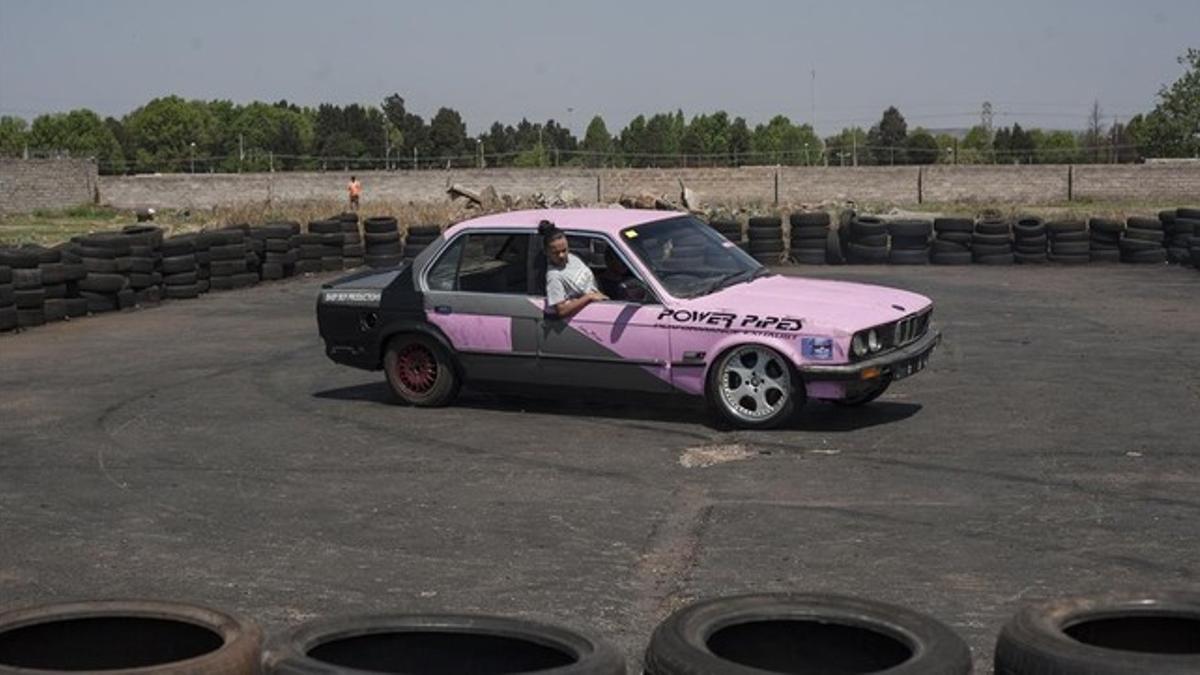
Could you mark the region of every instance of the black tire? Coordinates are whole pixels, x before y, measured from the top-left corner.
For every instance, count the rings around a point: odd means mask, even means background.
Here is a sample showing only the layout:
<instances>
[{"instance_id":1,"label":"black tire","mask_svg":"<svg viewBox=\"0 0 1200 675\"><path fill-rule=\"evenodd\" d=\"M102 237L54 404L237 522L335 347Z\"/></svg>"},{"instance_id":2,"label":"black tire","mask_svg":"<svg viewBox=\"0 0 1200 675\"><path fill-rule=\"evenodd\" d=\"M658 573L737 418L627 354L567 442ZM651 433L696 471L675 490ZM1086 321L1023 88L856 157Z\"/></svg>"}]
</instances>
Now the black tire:
<instances>
[{"instance_id":1,"label":"black tire","mask_svg":"<svg viewBox=\"0 0 1200 675\"><path fill-rule=\"evenodd\" d=\"M781 241L757 241L751 240L749 243L749 252L752 254L782 254L784 247Z\"/></svg>"},{"instance_id":2,"label":"black tire","mask_svg":"<svg viewBox=\"0 0 1200 675\"><path fill-rule=\"evenodd\" d=\"M1041 235L1015 239L1014 243L1016 247L1033 248L1044 250L1047 248L1049 240L1045 235Z\"/></svg>"},{"instance_id":3,"label":"black tire","mask_svg":"<svg viewBox=\"0 0 1200 675\"><path fill-rule=\"evenodd\" d=\"M165 274L177 274L181 273L194 272L197 266L196 256L193 254L185 254L177 256L164 257L161 262L161 271Z\"/></svg>"},{"instance_id":4,"label":"black tire","mask_svg":"<svg viewBox=\"0 0 1200 675\"><path fill-rule=\"evenodd\" d=\"M709 405L725 422L744 429L769 429L778 427L793 418L806 402L806 392L803 383L791 363L775 350L764 345L751 345L743 344L731 347L714 360L706 377L706 399ZM758 350L762 356L769 359L763 368L770 368L773 361L775 368L786 369L790 391L783 392L782 405L775 411L763 417L751 417L752 413L740 414L733 405L721 395L720 389L723 385L721 373L733 359L742 358L742 352L747 349L751 351ZM748 408L748 404L743 399L737 404ZM780 403L778 398L772 403L768 401L772 406ZM770 391L764 391L763 398L767 397Z\"/></svg>"},{"instance_id":5,"label":"black tire","mask_svg":"<svg viewBox=\"0 0 1200 675\"><path fill-rule=\"evenodd\" d=\"M882 377L878 378L876 382L872 383L852 396L846 398L833 400L833 404L844 407L859 407L867 404L875 400L888 390L892 381L892 375L887 375Z\"/></svg>"},{"instance_id":6,"label":"black tire","mask_svg":"<svg viewBox=\"0 0 1200 675\"><path fill-rule=\"evenodd\" d=\"M972 671L971 653L964 640L939 620L908 609L869 600L822 594L767 594L728 597L696 602L673 613L654 629L645 657L646 675L698 675L702 674L745 675L768 673L884 673L891 675L964 675Z\"/></svg>"},{"instance_id":7,"label":"black tire","mask_svg":"<svg viewBox=\"0 0 1200 675\"><path fill-rule=\"evenodd\" d=\"M1044 264L1048 262L1048 257L1046 252L1042 251L1035 253L1027 253L1019 250L1014 253L1014 262L1017 264Z\"/></svg>"},{"instance_id":8,"label":"black tire","mask_svg":"<svg viewBox=\"0 0 1200 675\"><path fill-rule=\"evenodd\" d=\"M42 278L42 283L46 285L54 285L66 282L66 270L63 263L41 263L39 266Z\"/></svg>"},{"instance_id":9,"label":"black tire","mask_svg":"<svg viewBox=\"0 0 1200 675\"><path fill-rule=\"evenodd\" d=\"M977 247L983 245L988 246L1007 245L1012 241L1008 234L993 234L978 232L972 236L972 246Z\"/></svg>"},{"instance_id":10,"label":"black tire","mask_svg":"<svg viewBox=\"0 0 1200 675\"><path fill-rule=\"evenodd\" d=\"M937 234L937 239L941 241L945 241L963 244L969 246L974 238L971 232L943 232Z\"/></svg>"},{"instance_id":11,"label":"black tire","mask_svg":"<svg viewBox=\"0 0 1200 675\"><path fill-rule=\"evenodd\" d=\"M902 250L911 250L924 249L930 247L930 241L928 237L920 236L893 236L890 243L893 250L899 249Z\"/></svg>"},{"instance_id":12,"label":"black tire","mask_svg":"<svg viewBox=\"0 0 1200 675\"><path fill-rule=\"evenodd\" d=\"M1175 211L1176 218L1183 218L1193 220L1200 220L1200 208L1180 208Z\"/></svg>"},{"instance_id":13,"label":"black tire","mask_svg":"<svg viewBox=\"0 0 1200 675\"><path fill-rule=\"evenodd\" d=\"M259 672L263 631L255 624L245 619L202 607L177 603L137 601L95 601L44 606L0 613L0 673L33 672L100 671L112 673L171 673L177 675L207 673L226 673L242 675Z\"/></svg>"},{"instance_id":14,"label":"black tire","mask_svg":"<svg viewBox=\"0 0 1200 675\"><path fill-rule=\"evenodd\" d=\"M320 260L300 259L294 264L294 272L297 274L305 274L318 273L322 271L322 265Z\"/></svg>"},{"instance_id":15,"label":"black tire","mask_svg":"<svg viewBox=\"0 0 1200 675\"><path fill-rule=\"evenodd\" d=\"M1158 218L1139 216L1134 216L1127 218L1126 223L1128 228L1147 230L1163 230L1164 221Z\"/></svg>"},{"instance_id":16,"label":"black tire","mask_svg":"<svg viewBox=\"0 0 1200 675\"><path fill-rule=\"evenodd\" d=\"M1094 263L1116 263L1120 262L1120 252L1117 250L1100 250L1092 249L1089 253L1090 260Z\"/></svg>"},{"instance_id":17,"label":"black tire","mask_svg":"<svg viewBox=\"0 0 1200 675\"><path fill-rule=\"evenodd\" d=\"M10 305L8 306L0 306L0 332L12 331L18 327L18 311L15 306Z\"/></svg>"},{"instance_id":18,"label":"black tire","mask_svg":"<svg viewBox=\"0 0 1200 675\"><path fill-rule=\"evenodd\" d=\"M880 236L888 234L887 225L877 218L869 217L861 217L851 221L850 226L849 233L852 239L857 240L861 240L866 237Z\"/></svg>"},{"instance_id":19,"label":"black tire","mask_svg":"<svg viewBox=\"0 0 1200 675\"><path fill-rule=\"evenodd\" d=\"M17 320L17 324L19 328L29 328L43 326L46 322L44 311L40 306L35 309L26 309L16 308Z\"/></svg>"},{"instance_id":20,"label":"black tire","mask_svg":"<svg viewBox=\"0 0 1200 675\"><path fill-rule=\"evenodd\" d=\"M67 297L68 291L68 287L66 283L63 283L44 287L45 297L47 300L54 299L61 299Z\"/></svg>"},{"instance_id":21,"label":"black tire","mask_svg":"<svg viewBox=\"0 0 1200 675\"><path fill-rule=\"evenodd\" d=\"M321 257L321 271L339 271L344 269L344 260L339 256L335 257L331 256Z\"/></svg>"},{"instance_id":22,"label":"black tire","mask_svg":"<svg viewBox=\"0 0 1200 675\"><path fill-rule=\"evenodd\" d=\"M1167 253L1166 249L1160 247L1154 249L1134 251L1121 251L1121 261L1126 263L1143 264L1162 264L1167 262Z\"/></svg>"},{"instance_id":23,"label":"black tire","mask_svg":"<svg viewBox=\"0 0 1200 675\"><path fill-rule=\"evenodd\" d=\"M936 218L933 222L933 231L940 233L970 233L974 231L975 224L973 220L966 218Z\"/></svg>"},{"instance_id":24,"label":"black tire","mask_svg":"<svg viewBox=\"0 0 1200 675\"><path fill-rule=\"evenodd\" d=\"M7 266L0 266L0 284L11 284L13 279L13 271L11 267Z\"/></svg>"},{"instance_id":25,"label":"black tire","mask_svg":"<svg viewBox=\"0 0 1200 675\"><path fill-rule=\"evenodd\" d=\"M238 260L214 260L210 266L210 270L213 277L228 276L243 273L247 271L247 265L244 259Z\"/></svg>"},{"instance_id":26,"label":"black tire","mask_svg":"<svg viewBox=\"0 0 1200 675\"><path fill-rule=\"evenodd\" d=\"M893 249L889 252L888 263L896 265L924 265L929 264L931 253L929 248L922 249Z\"/></svg>"},{"instance_id":27,"label":"black tire","mask_svg":"<svg viewBox=\"0 0 1200 675\"><path fill-rule=\"evenodd\" d=\"M826 264L826 252L822 241L822 248L818 249L792 249L789 256L793 262L800 264L819 265Z\"/></svg>"},{"instance_id":28,"label":"black tire","mask_svg":"<svg viewBox=\"0 0 1200 675\"><path fill-rule=\"evenodd\" d=\"M0 265L15 269L27 269L36 268L39 264L38 256L34 252L22 249L0 247Z\"/></svg>"},{"instance_id":29,"label":"black tire","mask_svg":"<svg viewBox=\"0 0 1200 675\"><path fill-rule=\"evenodd\" d=\"M975 233L995 237L1008 237L1011 233L1011 228L1008 222L1004 221L981 221L975 225Z\"/></svg>"},{"instance_id":30,"label":"black tire","mask_svg":"<svg viewBox=\"0 0 1200 675\"><path fill-rule=\"evenodd\" d=\"M1200 629L1200 594L1193 592L1146 592L1142 593L1116 593L1058 599L1024 606L1003 628L995 646L995 672L999 675L1124 675L1147 673L1158 675L1180 675L1200 673L1200 652L1196 648L1196 636Z\"/></svg>"},{"instance_id":31,"label":"black tire","mask_svg":"<svg viewBox=\"0 0 1200 675\"><path fill-rule=\"evenodd\" d=\"M1123 238L1119 244L1119 249L1123 252L1154 251L1163 249L1161 243L1139 239L1127 238Z\"/></svg>"},{"instance_id":32,"label":"black tire","mask_svg":"<svg viewBox=\"0 0 1200 675\"><path fill-rule=\"evenodd\" d=\"M261 280L266 281L280 280L284 278L285 273L283 264L273 263L265 263L261 266L260 273Z\"/></svg>"},{"instance_id":33,"label":"black tire","mask_svg":"<svg viewBox=\"0 0 1200 675\"><path fill-rule=\"evenodd\" d=\"M1091 218L1088 222L1088 228L1091 233L1119 234L1125 229L1125 225L1119 221L1105 218Z\"/></svg>"},{"instance_id":34,"label":"black tire","mask_svg":"<svg viewBox=\"0 0 1200 675\"><path fill-rule=\"evenodd\" d=\"M1087 254L1091 251L1091 246L1090 242L1052 242L1050 248L1050 252L1055 255L1080 255Z\"/></svg>"},{"instance_id":35,"label":"black tire","mask_svg":"<svg viewBox=\"0 0 1200 675\"><path fill-rule=\"evenodd\" d=\"M271 641L264 653L263 662L267 675L327 675L381 673L552 673L556 675L619 675L627 672L623 656L612 645L595 637L565 628L518 619L472 615L418 615L390 614L334 618L301 624Z\"/></svg>"},{"instance_id":36,"label":"black tire","mask_svg":"<svg viewBox=\"0 0 1200 675\"><path fill-rule=\"evenodd\" d=\"M888 247L889 239L885 233L879 235L873 235L858 237L851 237L850 242L861 246L874 247Z\"/></svg>"},{"instance_id":37,"label":"black tire","mask_svg":"<svg viewBox=\"0 0 1200 675\"><path fill-rule=\"evenodd\" d=\"M117 302L115 294L99 293L95 293L81 290L80 295L87 303L87 310L91 313L100 313L114 311L117 309Z\"/></svg>"},{"instance_id":38,"label":"black tire","mask_svg":"<svg viewBox=\"0 0 1200 675\"><path fill-rule=\"evenodd\" d=\"M6 307L14 304L14 287L9 282L4 284L0 284L0 307Z\"/></svg>"},{"instance_id":39,"label":"black tire","mask_svg":"<svg viewBox=\"0 0 1200 675\"><path fill-rule=\"evenodd\" d=\"M78 287L80 290L98 293L116 293L124 289L128 284L128 280L125 276L117 274L92 274L90 272L86 278L78 282Z\"/></svg>"},{"instance_id":40,"label":"black tire","mask_svg":"<svg viewBox=\"0 0 1200 675\"><path fill-rule=\"evenodd\" d=\"M1011 253L1013 249L1012 245L1007 243L1001 244L985 244L977 243L972 246L972 252L977 256L1001 255Z\"/></svg>"},{"instance_id":41,"label":"black tire","mask_svg":"<svg viewBox=\"0 0 1200 675\"><path fill-rule=\"evenodd\" d=\"M12 279L12 285L17 290L24 290L39 289L44 285L42 272L40 268L35 267L33 268L18 268L13 270Z\"/></svg>"},{"instance_id":42,"label":"black tire","mask_svg":"<svg viewBox=\"0 0 1200 675\"><path fill-rule=\"evenodd\" d=\"M808 227L818 227L827 229L831 223L831 218L829 213L824 211L814 211L810 212L793 212L789 217L789 223L793 228Z\"/></svg>"},{"instance_id":43,"label":"black tire","mask_svg":"<svg viewBox=\"0 0 1200 675\"><path fill-rule=\"evenodd\" d=\"M814 240L823 241L827 235L829 230L827 226L796 226L791 229L790 234L790 239L794 246L797 241L808 240Z\"/></svg>"},{"instance_id":44,"label":"black tire","mask_svg":"<svg viewBox=\"0 0 1200 675\"><path fill-rule=\"evenodd\" d=\"M1165 241L1165 234L1160 230L1152 230L1136 228L1130 228L1124 231L1124 238L1158 243L1160 244Z\"/></svg>"},{"instance_id":45,"label":"black tire","mask_svg":"<svg viewBox=\"0 0 1200 675\"><path fill-rule=\"evenodd\" d=\"M194 285L198 279L196 271L194 270L172 274L164 275L162 281L166 286Z\"/></svg>"},{"instance_id":46,"label":"black tire","mask_svg":"<svg viewBox=\"0 0 1200 675\"><path fill-rule=\"evenodd\" d=\"M68 318L77 318L86 316L88 313L88 302L85 298L66 298L65 300Z\"/></svg>"},{"instance_id":47,"label":"black tire","mask_svg":"<svg viewBox=\"0 0 1200 675\"><path fill-rule=\"evenodd\" d=\"M314 234L341 233L341 222L337 220L315 220L308 223L308 232Z\"/></svg>"},{"instance_id":48,"label":"black tire","mask_svg":"<svg viewBox=\"0 0 1200 675\"><path fill-rule=\"evenodd\" d=\"M1070 265L1082 265L1089 264L1092 260L1090 252L1068 254L1056 253L1052 252L1047 255L1047 260L1052 263Z\"/></svg>"},{"instance_id":49,"label":"black tire","mask_svg":"<svg viewBox=\"0 0 1200 675\"><path fill-rule=\"evenodd\" d=\"M170 299L190 299L198 297L200 293L200 286L196 283L191 284L169 285L164 287L164 297Z\"/></svg>"},{"instance_id":50,"label":"black tire","mask_svg":"<svg viewBox=\"0 0 1200 675\"><path fill-rule=\"evenodd\" d=\"M854 242L850 242L847 247L847 253L846 258L848 263L853 264L882 264L887 262L888 254L888 250L886 247L874 246L865 246Z\"/></svg>"},{"instance_id":51,"label":"black tire","mask_svg":"<svg viewBox=\"0 0 1200 675\"><path fill-rule=\"evenodd\" d=\"M399 242L401 238L398 231L383 233L367 233L363 239L368 247L379 244L394 244Z\"/></svg>"},{"instance_id":52,"label":"black tire","mask_svg":"<svg viewBox=\"0 0 1200 675\"><path fill-rule=\"evenodd\" d=\"M34 289L17 289L13 291L13 304L20 310L30 310L39 308L44 304L46 297L46 293L44 288L36 288Z\"/></svg>"},{"instance_id":53,"label":"black tire","mask_svg":"<svg viewBox=\"0 0 1200 675\"><path fill-rule=\"evenodd\" d=\"M1070 220L1066 221L1049 221L1044 224L1051 237L1054 237L1061 234L1083 232L1087 232L1087 224L1085 221Z\"/></svg>"},{"instance_id":54,"label":"black tire","mask_svg":"<svg viewBox=\"0 0 1200 675\"><path fill-rule=\"evenodd\" d=\"M974 262L978 264L997 266L1011 265L1015 263L1015 254L1011 253L982 255L974 254Z\"/></svg>"},{"instance_id":55,"label":"black tire","mask_svg":"<svg viewBox=\"0 0 1200 675\"><path fill-rule=\"evenodd\" d=\"M453 358L439 342L432 337L418 333L408 333L393 337L385 350L384 369L387 380L395 396L403 403L420 407L438 407L450 404L457 395L461 380L457 365Z\"/></svg>"},{"instance_id":56,"label":"black tire","mask_svg":"<svg viewBox=\"0 0 1200 675\"><path fill-rule=\"evenodd\" d=\"M383 233L398 231L398 223L395 217L370 217L363 220L363 230L367 233Z\"/></svg>"}]
</instances>

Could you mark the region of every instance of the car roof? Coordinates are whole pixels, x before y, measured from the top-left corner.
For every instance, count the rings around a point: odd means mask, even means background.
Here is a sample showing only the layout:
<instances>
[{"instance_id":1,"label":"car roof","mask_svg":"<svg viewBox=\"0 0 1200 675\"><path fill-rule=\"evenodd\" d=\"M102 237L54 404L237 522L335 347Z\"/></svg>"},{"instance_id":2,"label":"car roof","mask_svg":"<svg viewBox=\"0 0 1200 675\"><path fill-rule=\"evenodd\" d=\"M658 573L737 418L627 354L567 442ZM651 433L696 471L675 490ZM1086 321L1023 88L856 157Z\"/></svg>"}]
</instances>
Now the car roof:
<instances>
[{"instance_id":1,"label":"car roof","mask_svg":"<svg viewBox=\"0 0 1200 675\"><path fill-rule=\"evenodd\" d=\"M550 220L560 229L591 231L614 235L626 228L650 222L687 215L683 212L610 208L563 208L514 211L492 214L460 222L447 228L446 235L465 227L476 228L536 227L541 220Z\"/></svg>"}]
</instances>

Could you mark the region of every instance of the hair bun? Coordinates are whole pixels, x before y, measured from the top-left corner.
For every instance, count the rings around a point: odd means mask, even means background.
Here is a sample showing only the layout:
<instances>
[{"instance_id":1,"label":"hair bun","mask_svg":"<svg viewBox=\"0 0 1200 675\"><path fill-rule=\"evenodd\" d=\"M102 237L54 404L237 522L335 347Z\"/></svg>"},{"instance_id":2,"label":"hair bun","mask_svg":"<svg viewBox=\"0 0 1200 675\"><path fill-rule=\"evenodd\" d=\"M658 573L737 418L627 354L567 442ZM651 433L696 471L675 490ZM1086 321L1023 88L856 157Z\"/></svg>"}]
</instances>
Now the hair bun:
<instances>
[{"instance_id":1,"label":"hair bun","mask_svg":"<svg viewBox=\"0 0 1200 675\"><path fill-rule=\"evenodd\" d=\"M544 237L551 235L558 229L554 223L548 220L540 220L538 227L538 234Z\"/></svg>"}]
</instances>

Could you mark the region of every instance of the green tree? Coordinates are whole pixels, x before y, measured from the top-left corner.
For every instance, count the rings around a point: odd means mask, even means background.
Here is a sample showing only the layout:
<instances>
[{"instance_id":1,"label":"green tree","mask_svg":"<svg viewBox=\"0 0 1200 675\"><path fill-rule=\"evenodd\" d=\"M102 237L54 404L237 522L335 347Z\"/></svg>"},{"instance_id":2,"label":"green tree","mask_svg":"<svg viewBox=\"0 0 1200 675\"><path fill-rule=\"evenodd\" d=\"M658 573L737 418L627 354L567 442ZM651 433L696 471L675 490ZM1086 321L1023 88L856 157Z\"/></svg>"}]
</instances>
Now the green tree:
<instances>
[{"instance_id":1,"label":"green tree","mask_svg":"<svg viewBox=\"0 0 1200 675\"><path fill-rule=\"evenodd\" d=\"M959 163L965 164L989 162L993 158L992 148L993 138L988 129L981 125L977 125L969 129L960 145L959 158Z\"/></svg>"},{"instance_id":2,"label":"green tree","mask_svg":"<svg viewBox=\"0 0 1200 675\"><path fill-rule=\"evenodd\" d=\"M1080 161L1080 151L1078 139L1074 133L1067 131L1059 130L1045 133L1039 142L1035 136L1035 145L1034 156L1036 162L1044 164L1066 164Z\"/></svg>"},{"instance_id":3,"label":"green tree","mask_svg":"<svg viewBox=\"0 0 1200 675\"><path fill-rule=\"evenodd\" d=\"M868 132L868 143L871 147L871 152L877 164L903 164L905 160L903 147L907 136L907 123L896 107L892 106L885 110L879 123Z\"/></svg>"},{"instance_id":4,"label":"green tree","mask_svg":"<svg viewBox=\"0 0 1200 675\"><path fill-rule=\"evenodd\" d=\"M206 168L204 150L211 144L213 120L203 102L188 102L176 95L155 99L128 114L123 123L131 137L134 150L134 160L139 171L189 171L194 147L198 171Z\"/></svg>"},{"instance_id":5,"label":"green tree","mask_svg":"<svg viewBox=\"0 0 1200 675\"><path fill-rule=\"evenodd\" d=\"M745 119L739 116L734 119L730 125L728 132L728 140L731 165L738 166L745 162L747 157L752 150L751 133Z\"/></svg>"},{"instance_id":6,"label":"green tree","mask_svg":"<svg viewBox=\"0 0 1200 675\"><path fill-rule=\"evenodd\" d=\"M940 133L935 138L938 150L938 163L952 164L956 161L956 153L958 149L958 139L953 135L946 133Z\"/></svg>"},{"instance_id":7,"label":"green tree","mask_svg":"<svg viewBox=\"0 0 1200 675\"><path fill-rule=\"evenodd\" d=\"M637 167L649 166L649 161L645 154L649 152L649 144L646 121L644 116L640 114L633 118L621 132L618 144L620 149L624 156L624 161L628 166Z\"/></svg>"},{"instance_id":8,"label":"green tree","mask_svg":"<svg viewBox=\"0 0 1200 675\"><path fill-rule=\"evenodd\" d=\"M839 134L826 139L825 144L830 164L841 166L854 166L858 164L868 164L867 141L867 132L860 127L843 128Z\"/></svg>"},{"instance_id":9,"label":"green tree","mask_svg":"<svg viewBox=\"0 0 1200 675\"><path fill-rule=\"evenodd\" d=\"M23 118L11 116L0 116L0 156L13 157L23 156L28 140L27 122Z\"/></svg>"},{"instance_id":10,"label":"green tree","mask_svg":"<svg viewBox=\"0 0 1200 675\"><path fill-rule=\"evenodd\" d=\"M776 115L767 124L756 126L751 138L752 149L757 163L798 165L819 163L824 148L810 125L794 125L786 116Z\"/></svg>"},{"instance_id":11,"label":"green tree","mask_svg":"<svg viewBox=\"0 0 1200 675\"><path fill-rule=\"evenodd\" d=\"M938 161L939 149L937 141L929 132L921 128L917 128L905 139L905 155L910 163L924 165L933 164Z\"/></svg>"},{"instance_id":12,"label":"green tree","mask_svg":"<svg viewBox=\"0 0 1200 675\"><path fill-rule=\"evenodd\" d=\"M1138 132L1138 143L1144 147L1149 157L1191 157L1200 156L1200 49L1190 48L1176 60L1185 67L1185 73L1169 87L1165 86L1159 90L1157 107L1139 124Z\"/></svg>"},{"instance_id":13,"label":"green tree","mask_svg":"<svg viewBox=\"0 0 1200 675\"><path fill-rule=\"evenodd\" d=\"M29 143L38 149L66 151L74 156L95 157L106 171L121 172L125 170L125 158L121 147L101 118L90 110L79 109L66 113L61 113L38 116L34 121L29 132Z\"/></svg>"},{"instance_id":14,"label":"green tree","mask_svg":"<svg viewBox=\"0 0 1200 675\"><path fill-rule=\"evenodd\" d=\"M587 128L581 148L586 154L583 160L587 166L595 167L604 165L612 149L612 139L601 116L597 115L592 118Z\"/></svg>"},{"instance_id":15,"label":"green tree","mask_svg":"<svg viewBox=\"0 0 1200 675\"><path fill-rule=\"evenodd\" d=\"M430 151L433 156L444 159L469 155L474 148L468 148L468 141L466 133L466 126L458 112L450 108L441 107L430 121Z\"/></svg>"}]
</instances>

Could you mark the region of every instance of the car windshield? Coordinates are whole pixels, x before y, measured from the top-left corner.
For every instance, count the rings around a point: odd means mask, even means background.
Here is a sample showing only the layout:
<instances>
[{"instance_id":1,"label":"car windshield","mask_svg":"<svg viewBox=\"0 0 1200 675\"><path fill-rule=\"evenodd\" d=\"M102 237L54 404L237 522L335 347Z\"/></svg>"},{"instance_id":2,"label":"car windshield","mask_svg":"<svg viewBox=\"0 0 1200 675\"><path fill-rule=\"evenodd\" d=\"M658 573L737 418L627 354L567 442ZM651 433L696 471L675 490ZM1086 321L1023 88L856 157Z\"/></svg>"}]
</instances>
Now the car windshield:
<instances>
[{"instance_id":1,"label":"car windshield","mask_svg":"<svg viewBox=\"0 0 1200 675\"><path fill-rule=\"evenodd\" d=\"M626 244L673 297L690 298L708 294L727 286L747 281L767 273L767 269L734 244L703 222L691 216L683 216L627 228L621 234Z\"/></svg>"}]
</instances>

